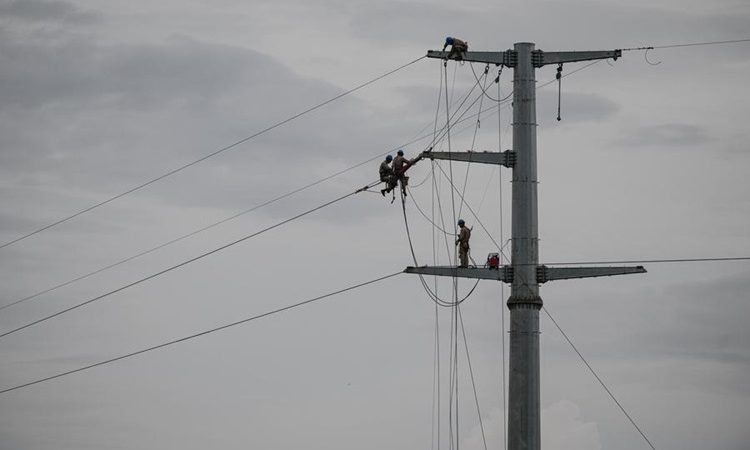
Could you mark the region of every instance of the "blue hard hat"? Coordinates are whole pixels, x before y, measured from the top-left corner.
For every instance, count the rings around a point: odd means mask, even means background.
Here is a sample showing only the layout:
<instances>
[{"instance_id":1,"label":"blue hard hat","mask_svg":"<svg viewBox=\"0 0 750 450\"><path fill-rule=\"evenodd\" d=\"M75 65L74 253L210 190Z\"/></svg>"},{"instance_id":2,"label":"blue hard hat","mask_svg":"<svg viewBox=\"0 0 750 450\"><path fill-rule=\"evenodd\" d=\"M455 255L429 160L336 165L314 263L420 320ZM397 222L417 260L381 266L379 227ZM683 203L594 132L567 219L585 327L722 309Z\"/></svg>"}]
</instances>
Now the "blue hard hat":
<instances>
[{"instance_id":1,"label":"blue hard hat","mask_svg":"<svg viewBox=\"0 0 750 450\"><path fill-rule=\"evenodd\" d=\"M401 156L405 155L404 154L403 150L398 150L397 154Z\"/></svg>"},{"instance_id":2,"label":"blue hard hat","mask_svg":"<svg viewBox=\"0 0 750 450\"><path fill-rule=\"evenodd\" d=\"M392 161L393 158L392 155L387 155L385 159L388 162Z\"/></svg>"},{"instance_id":3,"label":"blue hard hat","mask_svg":"<svg viewBox=\"0 0 750 450\"><path fill-rule=\"evenodd\" d=\"M452 45L454 40L454 38L449 36L450 37L446 37L445 43L447 44L445 45Z\"/></svg>"},{"instance_id":4,"label":"blue hard hat","mask_svg":"<svg viewBox=\"0 0 750 450\"><path fill-rule=\"evenodd\" d=\"M459 219L458 221L458 225L460 226L464 226L465 224L464 220L463 219Z\"/></svg>"}]
</instances>

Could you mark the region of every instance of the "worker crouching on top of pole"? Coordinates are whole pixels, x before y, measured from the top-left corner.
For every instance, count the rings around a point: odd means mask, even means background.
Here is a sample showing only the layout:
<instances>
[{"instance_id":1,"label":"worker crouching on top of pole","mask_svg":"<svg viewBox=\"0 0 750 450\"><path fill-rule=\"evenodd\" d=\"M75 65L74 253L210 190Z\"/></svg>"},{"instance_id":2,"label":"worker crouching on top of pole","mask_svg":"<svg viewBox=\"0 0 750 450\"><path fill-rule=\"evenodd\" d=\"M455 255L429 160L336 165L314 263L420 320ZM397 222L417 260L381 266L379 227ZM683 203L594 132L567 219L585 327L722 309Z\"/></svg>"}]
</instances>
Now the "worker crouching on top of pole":
<instances>
[{"instance_id":1,"label":"worker crouching on top of pole","mask_svg":"<svg viewBox=\"0 0 750 450\"><path fill-rule=\"evenodd\" d=\"M443 47L443 52L450 44L451 49L448 55L447 54L447 59L452 59L463 60L465 54L468 50L468 43L462 40L448 36Z\"/></svg>"},{"instance_id":2,"label":"worker crouching on top of pole","mask_svg":"<svg viewBox=\"0 0 750 450\"><path fill-rule=\"evenodd\" d=\"M459 267L465 268L468 267L469 251L470 249L469 242L471 235L471 229L465 226L465 223L463 219L459 219L457 223L460 229L460 231L456 243L459 247L459 255L460 263Z\"/></svg>"}]
</instances>

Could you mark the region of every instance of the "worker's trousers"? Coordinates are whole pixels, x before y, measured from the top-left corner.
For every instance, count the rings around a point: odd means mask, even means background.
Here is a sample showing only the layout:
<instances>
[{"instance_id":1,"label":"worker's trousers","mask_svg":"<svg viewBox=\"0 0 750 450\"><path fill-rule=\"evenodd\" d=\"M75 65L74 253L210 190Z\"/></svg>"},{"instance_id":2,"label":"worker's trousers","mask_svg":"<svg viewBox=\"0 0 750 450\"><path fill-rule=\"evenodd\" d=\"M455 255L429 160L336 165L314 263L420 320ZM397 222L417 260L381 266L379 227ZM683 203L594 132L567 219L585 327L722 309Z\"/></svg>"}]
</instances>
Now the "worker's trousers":
<instances>
[{"instance_id":1,"label":"worker's trousers","mask_svg":"<svg viewBox=\"0 0 750 450\"><path fill-rule=\"evenodd\" d=\"M463 267L468 267L468 255L469 249L467 248L459 247L459 252L460 266Z\"/></svg>"}]
</instances>

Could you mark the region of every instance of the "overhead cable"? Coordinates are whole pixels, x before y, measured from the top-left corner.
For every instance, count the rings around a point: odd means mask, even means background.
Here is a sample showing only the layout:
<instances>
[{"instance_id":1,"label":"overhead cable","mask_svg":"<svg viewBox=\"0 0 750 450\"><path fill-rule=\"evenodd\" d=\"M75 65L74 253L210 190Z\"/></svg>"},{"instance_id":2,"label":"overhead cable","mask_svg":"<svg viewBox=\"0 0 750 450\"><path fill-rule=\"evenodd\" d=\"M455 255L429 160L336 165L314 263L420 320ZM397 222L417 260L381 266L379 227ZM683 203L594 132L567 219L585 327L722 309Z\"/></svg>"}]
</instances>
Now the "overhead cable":
<instances>
[{"instance_id":1,"label":"overhead cable","mask_svg":"<svg viewBox=\"0 0 750 450\"><path fill-rule=\"evenodd\" d=\"M124 290L160 276L223 250L295 220L345 199L380 183L379 181L327 202L270 226L224 245L177 264L169 267L158 272L110 291L106 293L34 321L4 333L0 334L0 339L17 332L92 303Z\"/></svg>"},{"instance_id":2,"label":"overhead cable","mask_svg":"<svg viewBox=\"0 0 750 450\"><path fill-rule=\"evenodd\" d=\"M652 450L656 450L654 446L634 420L621 404L592 367L583 356L557 322L551 315L546 307L543 306L542 308L552 322L592 374L622 412L652 449Z\"/></svg>"},{"instance_id":3,"label":"overhead cable","mask_svg":"<svg viewBox=\"0 0 750 450\"><path fill-rule=\"evenodd\" d=\"M313 182L243 211L186 234L103 267L27 296L16 300L0 307L1 310L24 302L90 277L126 263L193 236L261 208L269 205L338 176L370 162L390 152L382 153L362 162ZM478 112L465 117L464 116L479 99L478 96L454 122L454 126L478 116L483 113L492 111L507 103L506 98L494 105ZM397 147L403 147L420 141L432 136L432 146L445 137L446 133L446 125L442 125L439 131L436 127L432 134L425 134ZM591 66L592 63L563 75L567 76ZM550 81L539 86L541 88L554 82ZM469 93L460 104L462 105L468 97ZM458 114L458 108L453 114Z\"/></svg>"},{"instance_id":4,"label":"overhead cable","mask_svg":"<svg viewBox=\"0 0 750 450\"><path fill-rule=\"evenodd\" d=\"M737 39L735 40L714 41L702 42L687 43L677 44L672 44L656 46L644 46L642 47L624 48L620 50L624 51L636 51L641 50L662 49L697 46L720 45L750 42L750 39Z\"/></svg>"},{"instance_id":5,"label":"overhead cable","mask_svg":"<svg viewBox=\"0 0 750 450\"><path fill-rule=\"evenodd\" d=\"M0 245L0 249L21 241L97 208L148 186L219 154L236 147L246 142L318 109L341 98L359 90L420 61L427 56L422 56L359 85L302 111L288 118L267 127L251 135L188 163L171 170L159 176L100 202L31 232Z\"/></svg>"},{"instance_id":6,"label":"overhead cable","mask_svg":"<svg viewBox=\"0 0 750 450\"><path fill-rule=\"evenodd\" d=\"M336 291L267 312L193 334L116 357L47 377L0 390L0 395L13 391L44 382L115 362L155 350L190 340L255 320L276 314L318 301L349 291L385 280L397 276L403 272L399 271L388 275L382 276L369 281L350 286Z\"/></svg>"},{"instance_id":7,"label":"overhead cable","mask_svg":"<svg viewBox=\"0 0 750 450\"><path fill-rule=\"evenodd\" d=\"M430 148L445 137L446 126L442 126L440 130L436 130L432 133L422 135L400 145L386 152L379 154L359 163L298 188L228 217L176 238L88 273L11 302L0 307L1 310L32 299L55 290L69 285L154 252L165 247L183 240L249 213L279 201L369 163L399 148L407 146L432 137L432 142L426 149ZM469 105L453 124L460 124L478 115L476 114L463 118L476 101ZM484 110L484 112L493 110L494 106ZM465 103L466 97L461 103ZM458 109L454 114L458 113Z\"/></svg>"}]
</instances>

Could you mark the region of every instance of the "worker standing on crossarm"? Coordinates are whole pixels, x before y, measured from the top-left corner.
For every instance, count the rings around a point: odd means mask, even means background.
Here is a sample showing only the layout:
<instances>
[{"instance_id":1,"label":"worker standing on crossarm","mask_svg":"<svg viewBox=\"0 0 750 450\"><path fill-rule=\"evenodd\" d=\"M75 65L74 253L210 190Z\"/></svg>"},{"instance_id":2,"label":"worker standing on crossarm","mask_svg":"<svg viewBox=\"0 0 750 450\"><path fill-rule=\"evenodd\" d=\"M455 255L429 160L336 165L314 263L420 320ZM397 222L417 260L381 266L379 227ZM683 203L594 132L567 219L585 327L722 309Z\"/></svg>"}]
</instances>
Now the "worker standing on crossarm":
<instances>
[{"instance_id":1,"label":"worker standing on crossarm","mask_svg":"<svg viewBox=\"0 0 750 450\"><path fill-rule=\"evenodd\" d=\"M468 43L460 39L448 36L443 47L443 52L450 44L451 49L448 55L447 54L447 59L452 59L463 60L465 54L468 50Z\"/></svg>"},{"instance_id":2,"label":"worker standing on crossarm","mask_svg":"<svg viewBox=\"0 0 750 450\"><path fill-rule=\"evenodd\" d=\"M385 196L385 194L390 192L396 187L397 183L397 178L395 177L393 167L390 165L393 160L392 155L387 155L385 159L381 164L379 170L380 181L386 183L386 187L381 190L381 195Z\"/></svg>"},{"instance_id":3,"label":"worker standing on crossarm","mask_svg":"<svg viewBox=\"0 0 750 450\"><path fill-rule=\"evenodd\" d=\"M465 221L459 218L458 223L460 230L456 243L459 247L459 255L460 263L459 267L468 267L468 255L470 249L469 242L471 235L471 229L465 226Z\"/></svg>"}]
</instances>

